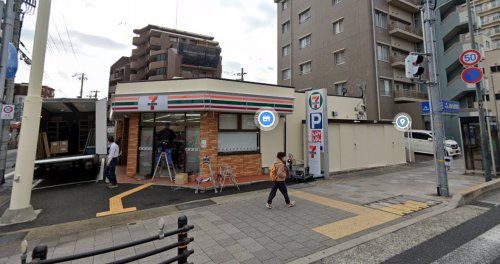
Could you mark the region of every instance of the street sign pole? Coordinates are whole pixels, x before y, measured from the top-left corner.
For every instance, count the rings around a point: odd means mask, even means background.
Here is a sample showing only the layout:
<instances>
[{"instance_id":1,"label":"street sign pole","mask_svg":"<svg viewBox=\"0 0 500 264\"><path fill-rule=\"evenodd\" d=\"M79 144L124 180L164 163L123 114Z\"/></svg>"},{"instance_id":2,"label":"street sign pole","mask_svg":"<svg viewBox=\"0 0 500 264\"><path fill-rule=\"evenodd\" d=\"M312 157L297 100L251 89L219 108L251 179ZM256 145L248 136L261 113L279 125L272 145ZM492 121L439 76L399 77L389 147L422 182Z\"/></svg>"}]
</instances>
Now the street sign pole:
<instances>
[{"instance_id":1,"label":"street sign pole","mask_svg":"<svg viewBox=\"0 0 500 264\"><path fill-rule=\"evenodd\" d=\"M484 173L485 181L491 181L491 166L490 168L491 160L490 153L488 149L490 144L489 143L489 134L486 127L485 111L483 97L483 93L481 89L481 82L477 82L475 86L476 86L476 99L478 104L479 120L480 129L481 137L482 163ZM471 42L471 49L476 50L475 33L475 28L473 24L473 17L471 4L471 0L466 0L468 12L468 23L469 31Z\"/></svg>"},{"instance_id":2,"label":"street sign pole","mask_svg":"<svg viewBox=\"0 0 500 264\"><path fill-rule=\"evenodd\" d=\"M436 22L435 11L430 8L431 2L435 1L426 0L422 12L425 46L425 53L429 54L428 66L429 72L429 88L430 110L434 140L435 161L437 177L437 194L441 196L449 196L448 180L444 157L445 156L444 141L444 135L443 118L441 104L441 100L439 88L439 84L437 74L437 65L435 43L434 23Z\"/></svg>"}]
</instances>

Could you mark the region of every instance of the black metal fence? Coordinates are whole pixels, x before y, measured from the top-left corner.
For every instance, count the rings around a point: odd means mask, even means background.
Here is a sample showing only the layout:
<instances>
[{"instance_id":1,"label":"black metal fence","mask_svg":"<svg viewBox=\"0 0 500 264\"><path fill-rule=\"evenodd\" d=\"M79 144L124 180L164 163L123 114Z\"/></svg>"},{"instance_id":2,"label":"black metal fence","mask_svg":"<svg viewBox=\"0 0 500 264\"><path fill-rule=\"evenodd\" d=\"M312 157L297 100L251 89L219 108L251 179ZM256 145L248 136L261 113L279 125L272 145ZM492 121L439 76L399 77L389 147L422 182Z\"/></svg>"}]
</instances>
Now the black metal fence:
<instances>
[{"instance_id":1,"label":"black metal fence","mask_svg":"<svg viewBox=\"0 0 500 264\"><path fill-rule=\"evenodd\" d=\"M30 264L48 264L65 262L85 258L103 254L119 250L162 239L172 236L177 235L177 242L170 244L166 246L119 260L116 260L110 263L116 264L127 263L148 257L170 250L177 248L177 256L171 258L160 263L173 263L177 261L179 263L188 263L187 261L189 256L194 253L194 250L189 250L188 247L189 243L195 239L188 236L188 231L193 229L194 225L188 225L188 221L186 216L180 216L178 219L178 229L167 232L164 232L164 224L163 219L160 220L159 233L160 234L135 241L134 241L110 247L82 253L75 254L70 256L60 257L51 259L47 259L48 247L42 244L35 247L32 252L32 259ZM22 249L23 253L21 257L22 264L27 264L27 242L23 240Z\"/></svg>"}]
</instances>

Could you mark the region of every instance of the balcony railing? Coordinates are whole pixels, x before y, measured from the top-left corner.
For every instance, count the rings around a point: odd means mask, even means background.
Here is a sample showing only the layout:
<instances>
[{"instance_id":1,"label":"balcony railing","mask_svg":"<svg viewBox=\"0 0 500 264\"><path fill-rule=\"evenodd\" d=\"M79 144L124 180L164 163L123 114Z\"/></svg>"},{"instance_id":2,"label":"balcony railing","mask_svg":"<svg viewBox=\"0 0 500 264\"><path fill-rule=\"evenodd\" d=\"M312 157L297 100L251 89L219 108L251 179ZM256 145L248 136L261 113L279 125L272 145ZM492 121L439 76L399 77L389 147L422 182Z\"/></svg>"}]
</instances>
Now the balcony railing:
<instances>
[{"instance_id":1,"label":"balcony railing","mask_svg":"<svg viewBox=\"0 0 500 264\"><path fill-rule=\"evenodd\" d=\"M420 91L414 90L394 90L394 97L396 100L400 100L404 98L407 99L414 99L418 101L422 100L426 100L428 99L428 95L427 92Z\"/></svg>"},{"instance_id":2,"label":"balcony railing","mask_svg":"<svg viewBox=\"0 0 500 264\"><path fill-rule=\"evenodd\" d=\"M418 29L413 26L397 21L391 20L389 26L389 30L398 29L420 36L422 36L422 30Z\"/></svg>"},{"instance_id":3,"label":"balcony railing","mask_svg":"<svg viewBox=\"0 0 500 264\"><path fill-rule=\"evenodd\" d=\"M419 6L421 3L421 1L419 0L387 0L387 3L391 5L395 6L409 12L415 13L419 11Z\"/></svg>"}]
</instances>

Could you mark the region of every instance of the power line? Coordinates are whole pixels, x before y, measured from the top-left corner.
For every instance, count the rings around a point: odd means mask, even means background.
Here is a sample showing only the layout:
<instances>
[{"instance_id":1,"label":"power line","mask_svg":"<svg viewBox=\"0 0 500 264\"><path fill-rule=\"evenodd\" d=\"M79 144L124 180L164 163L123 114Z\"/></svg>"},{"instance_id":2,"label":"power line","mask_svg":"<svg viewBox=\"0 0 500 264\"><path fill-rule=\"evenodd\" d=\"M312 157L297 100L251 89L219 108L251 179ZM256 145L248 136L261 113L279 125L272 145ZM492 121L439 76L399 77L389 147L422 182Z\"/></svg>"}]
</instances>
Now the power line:
<instances>
[{"instance_id":1,"label":"power line","mask_svg":"<svg viewBox=\"0 0 500 264\"><path fill-rule=\"evenodd\" d=\"M63 20L65 28L70 44L71 49L75 58L77 61L78 64L78 59L75 52L72 42L69 31L68 30L66 22L64 18L64 17L63 15Z\"/></svg>"},{"instance_id":2,"label":"power line","mask_svg":"<svg viewBox=\"0 0 500 264\"><path fill-rule=\"evenodd\" d=\"M67 50L66 49L65 45L62 39L59 31L58 28L57 24L53 16L51 16L53 22L55 26L57 34L59 38L59 40L61 43L66 54L68 54Z\"/></svg>"}]
</instances>

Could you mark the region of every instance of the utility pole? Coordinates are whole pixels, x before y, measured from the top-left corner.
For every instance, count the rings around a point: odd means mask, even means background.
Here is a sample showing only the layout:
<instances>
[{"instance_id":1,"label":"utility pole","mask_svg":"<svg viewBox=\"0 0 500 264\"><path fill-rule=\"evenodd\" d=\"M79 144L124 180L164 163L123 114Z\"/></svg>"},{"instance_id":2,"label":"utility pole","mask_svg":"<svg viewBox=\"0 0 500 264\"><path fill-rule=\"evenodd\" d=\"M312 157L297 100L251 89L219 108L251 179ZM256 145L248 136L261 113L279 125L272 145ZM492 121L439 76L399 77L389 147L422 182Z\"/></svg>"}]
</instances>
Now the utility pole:
<instances>
[{"instance_id":1,"label":"utility pole","mask_svg":"<svg viewBox=\"0 0 500 264\"><path fill-rule=\"evenodd\" d=\"M0 99L4 104L4 98L6 78L6 74L8 51L8 46L12 39L13 34L14 14L14 0L7 0L5 10L6 10L5 14L4 27L2 38L1 60L0 63ZM4 171L0 171L0 184L3 184L5 181L4 174L5 168L5 164L0 164ZM0 134L3 130L4 124L5 124L4 120L0 120ZM3 137L4 136L0 137L1 141L3 141Z\"/></svg>"},{"instance_id":2,"label":"utility pole","mask_svg":"<svg viewBox=\"0 0 500 264\"><path fill-rule=\"evenodd\" d=\"M482 161L482 165L484 173L485 181L487 182L492 180L491 175L491 159L489 149L489 134L486 125L486 117L483 98L483 92L481 88L481 81L476 84L476 98L478 105L479 121L481 137ZM475 50L477 47L475 39L475 26L473 20L473 16L471 2L470 0L466 0L468 12L468 23L469 31L471 42L471 49Z\"/></svg>"},{"instance_id":3,"label":"utility pole","mask_svg":"<svg viewBox=\"0 0 500 264\"><path fill-rule=\"evenodd\" d=\"M444 134L443 117L441 105L441 99L439 87L439 81L437 73L438 68L437 63L437 55L435 43L436 43L435 38L434 26L436 22L435 11L436 6L431 7L432 0L426 0L422 12L424 35L425 52L428 56L429 83L428 81L429 92L431 119L433 131L435 158L436 171L438 178L437 194L446 197L450 195L449 190L447 173L444 158L445 154L444 143Z\"/></svg>"},{"instance_id":4,"label":"utility pole","mask_svg":"<svg viewBox=\"0 0 500 264\"><path fill-rule=\"evenodd\" d=\"M30 74L28 91L24 105L22 120L23 125L20 135L20 140L17 155L14 177L9 208L5 211L0 219L0 223L5 225L25 222L34 220L37 216L37 214L30 203L33 180L34 166L36 151L34 147L37 143L40 123L41 109L42 102L41 93L43 75L49 23L51 0L39 1L34 39L32 62Z\"/></svg>"},{"instance_id":5,"label":"utility pole","mask_svg":"<svg viewBox=\"0 0 500 264\"><path fill-rule=\"evenodd\" d=\"M241 72L236 74L238 76L240 76L240 81L244 81L244 75L245 75L248 73L244 72L244 68L241 68Z\"/></svg>"},{"instance_id":6,"label":"utility pole","mask_svg":"<svg viewBox=\"0 0 500 264\"><path fill-rule=\"evenodd\" d=\"M75 77L81 81L81 85L80 96L77 98L83 98L83 91L84 81L88 80L87 75L84 73L76 73L72 76Z\"/></svg>"}]
</instances>

